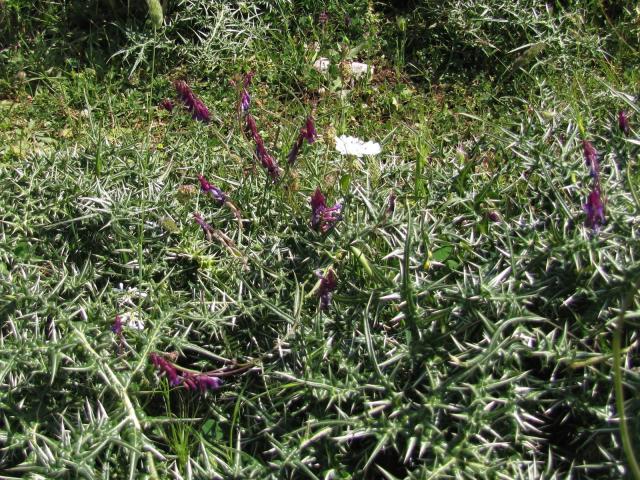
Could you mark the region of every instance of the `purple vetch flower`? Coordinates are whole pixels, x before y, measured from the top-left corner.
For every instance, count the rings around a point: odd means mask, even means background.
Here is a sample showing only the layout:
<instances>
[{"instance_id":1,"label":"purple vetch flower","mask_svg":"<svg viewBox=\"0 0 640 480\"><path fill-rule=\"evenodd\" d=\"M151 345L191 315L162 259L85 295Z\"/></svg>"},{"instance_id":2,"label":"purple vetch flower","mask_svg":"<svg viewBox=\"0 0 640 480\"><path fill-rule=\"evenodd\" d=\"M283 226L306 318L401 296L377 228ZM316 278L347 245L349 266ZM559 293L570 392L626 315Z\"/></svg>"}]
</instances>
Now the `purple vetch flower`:
<instances>
[{"instance_id":1,"label":"purple vetch flower","mask_svg":"<svg viewBox=\"0 0 640 480\"><path fill-rule=\"evenodd\" d=\"M257 130L257 126L254 118L252 115L248 114L246 118L246 124L247 128L251 134L252 138L256 141L256 139L260 137L260 136Z\"/></svg>"},{"instance_id":2,"label":"purple vetch flower","mask_svg":"<svg viewBox=\"0 0 640 480\"><path fill-rule=\"evenodd\" d=\"M204 374L194 374L190 372L185 372L182 377L184 386L188 390L194 390L198 389L202 392L204 392L208 389L214 390L221 386L222 382L218 377L211 376Z\"/></svg>"},{"instance_id":3,"label":"purple vetch flower","mask_svg":"<svg viewBox=\"0 0 640 480\"><path fill-rule=\"evenodd\" d=\"M251 98L248 91L248 86L249 86L254 75L254 72L248 72L244 77L241 95L240 106L241 104L241 111L244 113L248 112L251 102Z\"/></svg>"},{"instance_id":4,"label":"purple vetch flower","mask_svg":"<svg viewBox=\"0 0 640 480\"><path fill-rule=\"evenodd\" d=\"M320 279L320 286L318 290L318 295L320 298L320 305L321 309L325 311L328 310L330 305L333 291L337 288L337 277L333 269L330 268L324 276L320 273L317 273L317 275Z\"/></svg>"},{"instance_id":5,"label":"purple vetch flower","mask_svg":"<svg viewBox=\"0 0 640 480\"><path fill-rule=\"evenodd\" d=\"M180 80L173 83L180 98L187 108L192 114L193 118L206 123L210 121L210 112L204 103L197 97L186 83L185 81Z\"/></svg>"},{"instance_id":6,"label":"purple vetch flower","mask_svg":"<svg viewBox=\"0 0 640 480\"><path fill-rule=\"evenodd\" d=\"M246 125L256 145L256 156L268 173L274 180L278 178L280 174L280 170L275 159L267 152L264 142L257 129L257 126L255 120L252 115L248 114L246 118Z\"/></svg>"},{"instance_id":7,"label":"purple vetch flower","mask_svg":"<svg viewBox=\"0 0 640 480\"><path fill-rule=\"evenodd\" d=\"M618 123L620 130L625 134L623 135L628 136L630 132L630 129L629 120L628 116L624 110L620 110L618 114Z\"/></svg>"},{"instance_id":8,"label":"purple vetch flower","mask_svg":"<svg viewBox=\"0 0 640 480\"><path fill-rule=\"evenodd\" d=\"M243 87L247 89L255 75L255 72L251 71L247 73L246 73L243 80Z\"/></svg>"},{"instance_id":9,"label":"purple vetch flower","mask_svg":"<svg viewBox=\"0 0 640 480\"><path fill-rule=\"evenodd\" d=\"M262 139L258 134L258 138L256 140L256 154L261 163L271 177L275 180L280 176L280 170L274 158L267 152Z\"/></svg>"},{"instance_id":10,"label":"purple vetch flower","mask_svg":"<svg viewBox=\"0 0 640 480\"><path fill-rule=\"evenodd\" d=\"M180 377L176 368L172 364L159 354L154 353L150 353L149 357L156 369L160 370L160 374L165 374L169 380L169 384L172 386L176 386L180 384L182 379Z\"/></svg>"},{"instance_id":11,"label":"purple vetch flower","mask_svg":"<svg viewBox=\"0 0 640 480\"><path fill-rule=\"evenodd\" d=\"M197 381L201 391L204 391L208 389L215 389L219 388L222 384L222 380L218 377L202 374L197 376Z\"/></svg>"},{"instance_id":12,"label":"purple vetch flower","mask_svg":"<svg viewBox=\"0 0 640 480\"><path fill-rule=\"evenodd\" d=\"M200 214L196 212L193 216L197 224L200 225L205 234L208 238L211 236L214 231L213 227L206 222Z\"/></svg>"},{"instance_id":13,"label":"purple vetch flower","mask_svg":"<svg viewBox=\"0 0 640 480\"><path fill-rule=\"evenodd\" d=\"M203 175L197 175L201 186L201 190L205 193L211 195L216 202L220 205L223 205L227 198L226 194L219 188L214 185L210 184L207 180Z\"/></svg>"},{"instance_id":14,"label":"purple vetch flower","mask_svg":"<svg viewBox=\"0 0 640 480\"><path fill-rule=\"evenodd\" d=\"M122 333L123 327L123 323L122 318L120 315L116 315L114 322L111 328L112 332L117 335L121 335Z\"/></svg>"},{"instance_id":15,"label":"purple vetch flower","mask_svg":"<svg viewBox=\"0 0 640 480\"><path fill-rule=\"evenodd\" d=\"M306 120L306 125L301 131L301 135L306 139L309 144L313 144L317 137L317 133L315 128L314 121L312 116L308 116Z\"/></svg>"},{"instance_id":16,"label":"purple vetch flower","mask_svg":"<svg viewBox=\"0 0 640 480\"><path fill-rule=\"evenodd\" d=\"M310 203L312 210L311 225L313 229L318 230L325 233L333 227L337 221L342 219L341 213L342 207L341 203L337 203L332 207L327 207L325 198L318 187L310 199Z\"/></svg>"},{"instance_id":17,"label":"purple vetch flower","mask_svg":"<svg viewBox=\"0 0 640 480\"><path fill-rule=\"evenodd\" d=\"M319 23L324 26L325 25L328 23L329 17L328 13L325 11L324 11L319 14L318 19Z\"/></svg>"},{"instance_id":18,"label":"purple vetch flower","mask_svg":"<svg viewBox=\"0 0 640 480\"><path fill-rule=\"evenodd\" d=\"M600 188L596 185L589 194L587 201L583 206L586 213L587 217L585 222L586 226L596 230L605 223L604 205L601 196Z\"/></svg>"},{"instance_id":19,"label":"purple vetch flower","mask_svg":"<svg viewBox=\"0 0 640 480\"><path fill-rule=\"evenodd\" d=\"M241 108L242 112L248 112L250 106L250 102L251 102L250 96L247 90L243 88L243 90L241 94Z\"/></svg>"},{"instance_id":20,"label":"purple vetch flower","mask_svg":"<svg viewBox=\"0 0 640 480\"><path fill-rule=\"evenodd\" d=\"M591 176L597 179L599 174L600 167L598 157L598 153L591 143L587 140L583 140L583 151L586 164L590 171Z\"/></svg>"},{"instance_id":21,"label":"purple vetch flower","mask_svg":"<svg viewBox=\"0 0 640 480\"><path fill-rule=\"evenodd\" d=\"M310 144L314 143L317 137L317 133L314 125L313 116L308 116L306 120L305 126L301 129L297 138L288 155L288 164L293 166L305 139Z\"/></svg>"},{"instance_id":22,"label":"purple vetch flower","mask_svg":"<svg viewBox=\"0 0 640 480\"><path fill-rule=\"evenodd\" d=\"M172 112L174 108L174 103L170 99L166 98L160 103L160 107L163 108L169 112Z\"/></svg>"}]
</instances>

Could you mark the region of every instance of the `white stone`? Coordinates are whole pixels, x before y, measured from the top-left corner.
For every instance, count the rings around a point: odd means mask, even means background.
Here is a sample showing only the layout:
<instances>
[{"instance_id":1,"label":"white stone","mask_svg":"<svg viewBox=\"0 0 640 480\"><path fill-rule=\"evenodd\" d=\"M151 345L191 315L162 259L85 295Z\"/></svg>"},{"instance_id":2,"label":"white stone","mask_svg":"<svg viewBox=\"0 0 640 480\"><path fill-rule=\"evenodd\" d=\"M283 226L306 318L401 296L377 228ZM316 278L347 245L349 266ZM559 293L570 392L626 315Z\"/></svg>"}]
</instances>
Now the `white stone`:
<instances>
[{"instance_id":1,"label":"white stone","mask_svg":"<svg viewBox=\"0 0 640 480\"><path fill-rule=\"evenodd\" d=\"M373 66L369 66L368 64L357 62L351 62L350 65L351 72L354 77L359 77L366 74L370 72L373 76Z\"/></svg>"},{"instance_id":2,"label":"white stone","mask_svg":"<svg viewBox=\"0 0 640 480\"><path fill-rule=\"evenodd\" d=\"M328 71L330 65L330 61L329 59L324 57L320 57L315 61L313 65L314 69L315 69L320 72L324 72Z\"/></svg>"}]
</instances>

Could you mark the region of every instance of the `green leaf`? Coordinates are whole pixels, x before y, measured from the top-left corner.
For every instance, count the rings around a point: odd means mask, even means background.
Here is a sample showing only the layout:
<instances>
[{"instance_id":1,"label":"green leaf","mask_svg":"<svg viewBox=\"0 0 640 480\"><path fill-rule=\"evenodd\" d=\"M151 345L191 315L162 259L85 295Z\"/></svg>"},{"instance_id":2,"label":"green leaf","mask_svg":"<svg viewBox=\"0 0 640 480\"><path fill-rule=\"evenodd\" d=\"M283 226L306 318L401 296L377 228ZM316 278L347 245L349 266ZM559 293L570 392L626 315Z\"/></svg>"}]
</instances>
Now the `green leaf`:
<instances>
[{"instance_id":1,"label":"green leaf","mask_svg":"<svg viewBox=\"0 0 640 480\"><path fill-rule=\"evenodd\" d=\"M452 253L453 249L451 246L447 246L434 250L432 256L433 260L442 263L446 261Z\"/></svg>"}]
</instances>

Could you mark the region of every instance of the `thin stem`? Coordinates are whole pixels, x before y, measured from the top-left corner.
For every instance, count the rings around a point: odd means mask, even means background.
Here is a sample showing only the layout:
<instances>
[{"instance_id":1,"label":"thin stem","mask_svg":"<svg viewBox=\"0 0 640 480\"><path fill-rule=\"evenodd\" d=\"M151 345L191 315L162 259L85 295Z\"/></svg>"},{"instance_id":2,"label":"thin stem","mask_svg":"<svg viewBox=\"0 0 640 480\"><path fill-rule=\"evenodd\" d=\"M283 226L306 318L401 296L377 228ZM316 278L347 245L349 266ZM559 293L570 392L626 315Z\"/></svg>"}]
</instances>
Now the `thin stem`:
<instances>
[{"instance_id":1,"label":"thin stem","mask_svg":"<svg viewBox=\"0 0 640 480\"><path fill-rule=\"evenodd\" d=\"M634 453L629 430L626 422L623 387L622 380L621 350L622 336L624 328L625 313L632 301L636 292L640 287L640 278L633 283L632 287L624 298L617 318L615 330L613 336L613 368L615 399L619 418L621 440L622 438L623 448L633 476L636 480L640 480L640 467Z\"/></svg>"}]
</instances>

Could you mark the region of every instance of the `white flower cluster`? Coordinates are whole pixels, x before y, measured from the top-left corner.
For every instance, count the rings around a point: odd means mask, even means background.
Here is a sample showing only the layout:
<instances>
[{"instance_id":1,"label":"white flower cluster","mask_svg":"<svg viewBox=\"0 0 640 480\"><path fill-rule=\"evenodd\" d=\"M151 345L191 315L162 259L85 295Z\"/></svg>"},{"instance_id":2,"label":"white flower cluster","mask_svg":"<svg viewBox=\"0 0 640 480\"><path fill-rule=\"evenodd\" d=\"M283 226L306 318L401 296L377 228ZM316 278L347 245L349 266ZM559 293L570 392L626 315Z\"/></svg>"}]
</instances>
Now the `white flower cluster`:
<instances>
[{"instance_id":1,"label":"white flower cluster","mask_svg":"<svg viewBox=\"0 0 640 480\"><path fill-rule=\"evenodd\" d=\"M119 283L117 288L113 289L121 295L117 302L121 310L122 309L127 306L134 307L128 311L122 312L120 314L122 325L135 330L144 330L145 326L144 322L141 318L137 310L136 300L147 298L147 293L140 290L134 287L130 287L126 289L122 283Z\"/></svg>"},{"instance_id":2,"label":"white flower cluster","mask_svg":"<svg viewBox=\"0 0 640 480\"><path fill-rule=\"evenodd\" d=\"M336 150L341 153L347 155L353 155L359 158L365 155L378 155L381 151L381 147L379 143L370 141L366 142L360 139L350 136L342 135L335 138L336 146Z\"/></svg>"}]
</instances>

